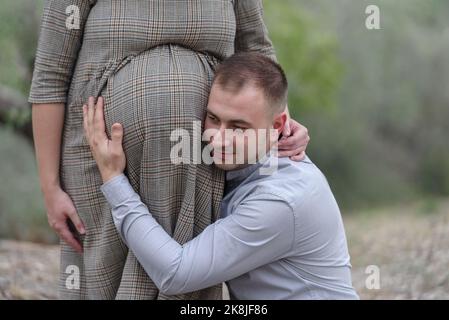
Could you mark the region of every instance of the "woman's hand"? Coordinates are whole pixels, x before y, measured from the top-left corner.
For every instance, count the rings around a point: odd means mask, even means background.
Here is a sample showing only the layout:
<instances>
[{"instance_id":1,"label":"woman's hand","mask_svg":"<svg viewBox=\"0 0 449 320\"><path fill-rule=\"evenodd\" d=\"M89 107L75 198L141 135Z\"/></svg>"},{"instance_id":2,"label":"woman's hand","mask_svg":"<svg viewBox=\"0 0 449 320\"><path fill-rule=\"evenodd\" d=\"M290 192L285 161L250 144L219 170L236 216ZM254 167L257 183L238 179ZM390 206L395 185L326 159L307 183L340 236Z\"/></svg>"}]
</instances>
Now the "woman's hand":
<instances>
[{"instance_id":1,"label":"woman's hand","mask_svg":"<svg viewBox=\"0 0 449 320\"><path fill-rule=\"evenodd\" d=\"M113 124L111 131L111 136L112 140L108 139L105 128L104 111L103 113L104 101L102 97L99 97L96 106L95 103L94 97L90 97L87 105L83 105L83 119L84 131L92 152L94 158L97 163L104 183L108 181L114 177L122 174L126 166L126 157L122 146L123 134L123 129L121 124L117 123Z\"/></svg>"},{"instance_id":2,"label":"woman's hand","mask_svg":"<svg viewBox=\"0 0 449 320\"><path fill-rule=\"evenodd\" d=\"M85 234L85 229L83 224L69 195L63 191L60 187L57 187L44 193L45 204L47 211L48 222L51 227L58 235L58 236L74 249L77 253L82 253L83 251L82 245L79 238L74 235L75 230L70 230L68 223L72 223L81 235Z\"/></svg>"},{"instance_id":3,"label":"woman's hand","mask_svg":"<svg viewBox=\"0 0 449 320\"><path fill-rule=\"evenodd\" d=\"M305 152L307 147L310 140L308 133L308 129L299 123L294 120L290 118L282 133L283 137L279 140L278 145L279 157L290 157L290 159L296 161L302 161L305 157Z\"/></svg>"}]
</instances>

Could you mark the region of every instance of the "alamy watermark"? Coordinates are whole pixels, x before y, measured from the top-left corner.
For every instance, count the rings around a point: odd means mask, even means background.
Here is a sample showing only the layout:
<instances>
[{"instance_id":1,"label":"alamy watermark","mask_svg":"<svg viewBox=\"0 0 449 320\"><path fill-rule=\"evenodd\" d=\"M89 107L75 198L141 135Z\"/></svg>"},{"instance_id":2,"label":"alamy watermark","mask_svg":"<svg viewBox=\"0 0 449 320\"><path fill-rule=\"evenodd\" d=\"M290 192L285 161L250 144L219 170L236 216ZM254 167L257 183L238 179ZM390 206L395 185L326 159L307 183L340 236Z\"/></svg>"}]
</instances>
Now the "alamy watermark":
<instances>
[{"instance_id":1,"label":"alamy watermark","mask_svg":"<svg viewBox=\"0 0 449 320\"><path fill-rule=\"evenodd\" d=\"M380 269L377 265L368 265L365 270L365 274L368 274L365 281L365 287L369 290L380 290L381 286Z\"/></svg>"},{"instance_id":2,"label":"alamy watermark","mask_svg":"<svg viewBox=\"0 0 449 320\"><path fill-rule=\"evenodd\" d=\"M376 5L368 5L365 10L365 14L367 14L368 15L365 21L365 25L368 30L379 30L381 29L380 20L380 8Z\"/></svg>"},{"instance_id":3,"label":"alamy watermark","mask_svg":"<svg viewBox=\"0 0 449 320\"><path fill-rule=\"evenodd\" d=\"M68 16L66 20L66 28L69 30L79 30L80 28L80 10L78 6L75 5L71 5L66 7L66 15L68 15Z\"/></svg>"},{"instance_id":4,"label":"alamy watermark","mask_svg":"<svg viewBox=\"0 0 449 320\"><path fill-rule=\"evenodd\" d=\"M80 288L80 271L78 266L74 265L68 265L65 270L65 274L67 274L68 275L65 282L65 285L68 290L79 290Z\"/></svg>"}]
</instances>

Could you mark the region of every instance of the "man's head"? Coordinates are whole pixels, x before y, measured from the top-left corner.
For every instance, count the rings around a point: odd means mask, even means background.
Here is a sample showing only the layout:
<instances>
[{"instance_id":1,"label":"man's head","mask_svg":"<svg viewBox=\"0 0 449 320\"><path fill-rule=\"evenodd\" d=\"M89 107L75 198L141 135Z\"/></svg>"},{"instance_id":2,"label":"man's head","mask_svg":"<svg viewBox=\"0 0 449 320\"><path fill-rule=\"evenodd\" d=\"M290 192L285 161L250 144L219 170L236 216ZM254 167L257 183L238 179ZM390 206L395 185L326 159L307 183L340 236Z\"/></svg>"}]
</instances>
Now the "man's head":
<instances>
[{"instance_id":1,"label":"man's head","mask_svg":"<svg viewBox=\"0 0 449 320\"><path fill-rule=\"evenodd\" d=\"M249 163L254 163L267 153L282 131L287 120L286 110L288 86L286 76L280 65L264 55L252 52L236 54L225 61L217 68L209 99L205 124L205 130L215 130L211 139L211 143L214 148L214 163L223 170L232 170L237 169ZM229 134L232 129L235 134Z\"/></svg>"}]
</instances>

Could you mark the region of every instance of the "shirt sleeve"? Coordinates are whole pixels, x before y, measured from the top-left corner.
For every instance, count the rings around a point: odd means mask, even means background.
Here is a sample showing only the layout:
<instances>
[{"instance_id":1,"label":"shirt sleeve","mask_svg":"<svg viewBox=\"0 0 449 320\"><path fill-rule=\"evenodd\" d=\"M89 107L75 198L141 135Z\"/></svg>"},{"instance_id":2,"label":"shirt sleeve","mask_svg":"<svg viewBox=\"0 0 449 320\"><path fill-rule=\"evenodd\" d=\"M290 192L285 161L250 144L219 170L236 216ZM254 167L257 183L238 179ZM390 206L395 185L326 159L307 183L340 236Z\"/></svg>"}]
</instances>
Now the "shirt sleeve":
<instances>
[{"instance_id":1,"label":"shirt sleeve","mask_svg":"<svg viewBox=\"0 0 449 320\"><path fill-rule=\"evenodd\" d=\"M73 71L81 44L85 24L91 8L97 0L45 0L40 32L29 98L29 103L65 103L67 100L67 93L71 80ZM73 29L67 28L66 21L73 22L70 17L79 11L79 29ZM78 10L73 11L74 7Z\"/></svg>"},{"instance_id":2,"label":"shirt sleeve","mask_svg":"<svg viewBox=\"0 0 449 320\"><path fill-rule=\"evenodd\" d=\"M276 61L276 54L271 40L268 35L268 31L263 19L264 14L262 0L235 0L235 10L237 26L236 32L235 47L235 52L246 51L257 51L268 56Z\"/></svg>"},{"instance_id":3,"label":"shirt sleeve","mask_svg":"<svg viewBox=\"0 0 449 320\"><path fill-rule=\"evenodd\" d=\"M133 190L126 176L122 174L102 185L101 189L112 208L114 222L121 236L137 258L149 276L164 294L179 294L199 290L234 278L283 257L291 250L294 243L294 217L292 209L285 201L270 194L259 194L239 205L233 213L209 226L199 235L182 246L168 235L151 215L147 207L142 203L138 194Z\"/></svg>"}]
</instances>

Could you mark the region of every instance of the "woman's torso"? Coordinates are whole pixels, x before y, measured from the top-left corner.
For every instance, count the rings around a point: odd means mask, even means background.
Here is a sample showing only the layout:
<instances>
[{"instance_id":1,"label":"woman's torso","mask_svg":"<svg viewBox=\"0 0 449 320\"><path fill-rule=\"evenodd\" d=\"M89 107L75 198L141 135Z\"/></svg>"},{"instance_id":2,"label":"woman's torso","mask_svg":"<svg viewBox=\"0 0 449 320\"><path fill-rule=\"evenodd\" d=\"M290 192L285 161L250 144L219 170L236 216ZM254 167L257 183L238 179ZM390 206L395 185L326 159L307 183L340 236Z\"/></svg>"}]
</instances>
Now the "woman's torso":
<instances>
[{"instance_id":1,"label":"woman's torso","mask_svg":"<svg viewBox=\"0 0 449 320\"><path fill-rule=\"evenodd\" d=\"M98 0L92 8L84 27L83 39L71 84L68 97L69 115L65 123L69 127L81 125L80 120L80 107L89 96L102 94L110 79L121 69L134 70L129 62L142 55L148 55L147 64L156 64L161 63L161 58L151 59L148 52L157 47L160 52L162 47L169 51L172 46L181 47L201 59L201 63L206 62L212 67L221 60L233 54L234 50L236 29L236 17L234 9L234 0L113 0ZM182 57L177 56L175 50L167 53L176 59L164 59L163 63L176 64L180 65L184 64ZM134 74L128 74L128 80L132 81ZM157 70L156 66L152 66L149 70ZM190 76L188 71L184 76ZM174 68L169 68L171 73ZM210 73L211 69L204 72ZM189 59L184 63L190 63ZM71 113L76 114L72 118Z\"/></svg>"},{"instance_id":2,"label":"woman's torso","mask_svg":"<svg viewBox=\"0 0 449 320\"><path fill-rule=\"evenodd\" d=\"M92 7L84 29L83 40L74 74L72 85L77 93L81 88L77 85L79 81L81 87L85 84L87 79L100 78L102 73L107 73L109 68L117 68L124 59L134 56L158 46L169 44L173 44L185 47L195 52L209 55L221 60L233 54L236 29L236 19L234 9L234 0L125 0L100 0Z\"/></svg>"},{"instance_id":3,"label":"woman's torso","mask_svg":"<svg viewBox=\"0 0 449 320\"><path fill-rule=\"evenodd\" d=\"M165 229L173 228L176 218L164 216L164 212L176 213L185 196L185 180L196 181L211 190L221 188L206 185L210 183L222 186L221 182L211 181L210 173L204 174L209 169L198 167L202 177L195 176L196 168L188 166L175 166L171 160L171 148L178 141L170 141L170 134L178 129L187 130L191 138L194 123L202 120L206 107L214 66L222 59L233 54L236 29L236 20L233 0L152 0L148 1L126 0L99 1L93 6L86 22L82 44L69 92L68 110L65 123L64 145L62 167L66 188L75 190L79 184L74 173L77 169L80 175L85 175L84 167L78 169L79 163L68 155L78 155L89 151L82 130L82 105L89 96L103 95L105 99L105 119L108 132L113 122L121 122L125 129L124 149L127 156L127 166L133 186L138 186L145 202L150 205ZM208 204L210 200L195 200ZM195 215L201 216L199 208ZM168 195L177 198L169 200Z\"/></svg>"},{"instance_id":4,"label":"woman's torso","mask_svg":"<svg viewBox=\"0 0 449 320\"><path fill-rule=\"evenodd\" d=\"M234 49L235 32L236 26L233 0L132 0L120 1L99 0L91 10L85 28L83 43L83 50L80 57L83 58L83 54L89 54L90 59L101 58L118 58L144 51L156 46L166 44L177 44L199 52L207 52L219 58L223 58L233 53ZM101 52L91 52L91 48L98 48Z\"/></svg>"}]
</instances>

